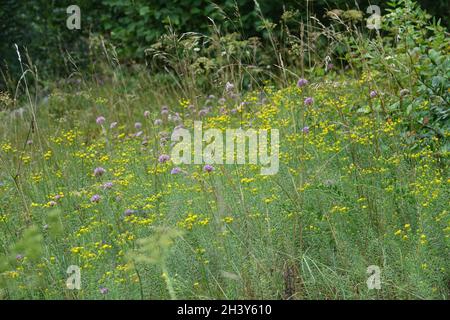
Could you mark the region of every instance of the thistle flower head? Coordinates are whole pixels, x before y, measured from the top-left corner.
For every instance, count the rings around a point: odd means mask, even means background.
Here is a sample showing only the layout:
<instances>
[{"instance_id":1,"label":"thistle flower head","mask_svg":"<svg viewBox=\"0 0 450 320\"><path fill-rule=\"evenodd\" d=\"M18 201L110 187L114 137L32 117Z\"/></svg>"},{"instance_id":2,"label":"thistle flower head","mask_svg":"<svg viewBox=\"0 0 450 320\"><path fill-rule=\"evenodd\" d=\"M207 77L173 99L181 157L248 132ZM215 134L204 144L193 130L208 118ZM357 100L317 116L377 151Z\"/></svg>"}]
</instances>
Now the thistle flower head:
<instances>
[{"instance_id":1,"label":"thistle flower head","mask_svg":"<svg viewBox=\"0 0 450 320\"><path fill-rule=\"evenodd\" d=\"M214 168L212 165L206 164L203 168L204 171L207 172L211 172L215 169Z\"/></svg>"},{"instance_id":2,"label":"thistle flower head","mask_svg":"<svg viewBox=\"0 0 450 320\"><path fill-rule=\"evenodd\" d=\"M90 200L91 202L95 203L99 202L101 198L100 195L96 194L92 196Z\"/></svg>"},{"instance_id":3,"label":"thistle flower head","mask_svg":"<svg viewBox=\"0 0 450 320\"><path fill-rule=\"evenodd\" d=\"M297 87L300 87L298 88L306 86L308 84L308 80L304 79L305 78L300 78L297 83Z\"/></svg>"},{"instance_id":4,"label":"thistle flower head","mask_svg":"<svg viewBox=\"0 0 450 320\"><path fill-rule=\"evenodd\" d=\"M109 291L109 289L105 287L101 287L99 290L101 294L107 294Z\"/></svg>"},{"instance_id":5,"label":"thistle flower head","mask_svg":"<svg viewBox=\"0 0 450 320\"><path fill-rule=\"evenodd\" d=\"M170 160L170 156L166 154L161 154L163 155L160 155L158 160L160 163L164 163Z\"/></svg>"},{"instance_id":6,"label":"thistle flower head","mask_svg":"<svg viewBox=\"0 0 450 320\"><path fill-rule=\"evenodd\" d=\"M96 118L96 123L99 125L101 125L106 121L105 117L101 116L100 116Z\"/></svg>"},{"instance_id":7,"label":"thistle flower head","mask_svg":"<svg viewBox=\"0 0 450 320\"><path fill-rule=\"evenodd\" d=\"M312 105L314 103L314 99L312 97L308 97L304 99L304 104L307 105Z\"/></svg>"},{"instance_id":8,"label":"thistle flower head","mask_svg":"<svg viewBox=\"0 0 450 320\"><path fill-rule=\"evenodd\" d=\"M94 176L98 177L101 176L106 173L106 170L105 169L101 167L98 167L94 169Z\"/></svg>"},{"instance_id":9,"label":"thistle flower head","mask_svg":"<svg viewBox=\"0 0 450 320\"><path fill-rule=\"evenodd\" d=\"M107 189L111 189L113 187L113 183L111 182L107 182L103 184L102 187L102 188L106 190Z\"/></svg>"},{"instance_id":10,"label":"thistle flower head","mask_svg":"<svg viewBox=\"0 0 450 320\"><path fill-rule=\"evenodd\" d=\"M225 86L226 91L229 92L233 90L234 88L234 84L230 83L232 82L227 82Z\"/></svg>"}]
</instances>

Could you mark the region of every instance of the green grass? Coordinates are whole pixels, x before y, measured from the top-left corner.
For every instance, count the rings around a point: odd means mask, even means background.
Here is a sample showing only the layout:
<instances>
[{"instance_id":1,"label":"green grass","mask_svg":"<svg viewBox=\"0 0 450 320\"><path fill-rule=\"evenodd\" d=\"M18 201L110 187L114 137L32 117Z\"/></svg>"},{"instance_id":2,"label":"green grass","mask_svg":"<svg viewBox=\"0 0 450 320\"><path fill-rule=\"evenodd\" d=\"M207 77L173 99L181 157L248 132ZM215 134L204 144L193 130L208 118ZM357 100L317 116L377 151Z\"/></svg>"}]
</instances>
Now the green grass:
<instances>
[{"instance_id":1,"label":"green grass","mask_svg":"<svg viewBox=\"0 0 450 320\"><path fill-rule=\"evenodd\" d=\"M196 115L189 114L188 105L193 104L198 111L205 103L207 97L180 97L166 87L158 87L138 75L100 85L84 82L78 90L54 89L48 100L38 105L35 129L30 131L30 113L26 111L23 118L2 114L0 153L1 158L0 187L0 298L5 299L166 299L170 298L275 299L447 299L449 276L449 179L447 173L448 153L436 152L443 142L437 138L423 148L413 148L404 135L407 120L398 113L385 114L381 106L395 103L399 98L390 88L379 83L378 97L371 99L368 94L373 80L367 74L359 78L349 73L312 79L304 88L266 86L225 101L226 115L220 113L219 95L210 101L213 110L203 120L205 126L219 128L276 128L280 130L280 171L274 176L260 176L260 167L248 165L216 165L212 173L204 173L201 165L184 165L182 174L171 175L172 163L158 164L159 154L170 153L170 140L164 147L160 143L160 132L171 133L176 124L169 121L160 126L153 125L162 105L168 105L171 113L179 112L186 127L191 128ZM71 264L81 266L81 290L66 289L67 269ZM381 290L369 290L366 284L370 264L381 268ZM95 167L105 167L106 173L100 177L93 177ZM136 138L135 122L142 122L142 134ZM103 128L95 122L100 114L106 118ZM314 98L313 106L305 106L303 102L309 96ZM98 204L89 201L95 193L102 197ZM231 113L242 101L248 102L240 111ZM104 190L101 186L109 180L113 188ZM108 127L113 120L119 123L113 130ZM108 293L101 293L99 288L108 288ZM144 117L145 110L150 110L150 117ZM310 133L301 132L306 125ZM425 102L420 108L429 108Z\"/></svg>"}]
</instances>

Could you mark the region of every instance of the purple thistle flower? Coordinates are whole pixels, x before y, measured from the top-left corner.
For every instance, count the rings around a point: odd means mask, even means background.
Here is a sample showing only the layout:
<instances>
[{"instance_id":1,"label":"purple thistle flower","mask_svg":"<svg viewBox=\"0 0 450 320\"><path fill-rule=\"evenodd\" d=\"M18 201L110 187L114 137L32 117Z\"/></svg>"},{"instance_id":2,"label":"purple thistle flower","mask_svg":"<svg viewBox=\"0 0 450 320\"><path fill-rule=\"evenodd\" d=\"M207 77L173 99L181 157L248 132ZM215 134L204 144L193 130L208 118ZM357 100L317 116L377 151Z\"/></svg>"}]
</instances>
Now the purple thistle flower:
<instances>
[{"instance_id":1,"label":"purple thistle flower","mask_svg":"<svg viewBox=\"0 0 450 320\"><path fill-rule=\"evenodd\" d=\"M307 85L308 84L308 80L304 79L305 78L300 78L297 83L297 87L299 87L299 88Z\"/></svg>"},{"instance_id":2,"label":"purple thistle flower","mask_svg":"<svg viewBox=\"0 0 450 320\"><path fill-rule=\"evenodd\" d=\"M150 116L150 111L146 110L145 112L144 110L144 117L147 118Z\"/></svg>"},{"instance_id":3,"label":"purple thistle flower","mask_svg":"<svg viewBox=\"0 0 450 320\"><path fill-rule=\"evenodd\" d=\"M214 168L212 165L206 164L203 168L204 171L207 172L211 172L215 169Z\"/></svg>"},{"instance_id":4,"label":"purple thistle flower","mask_svg":"<svg viewBox=\"0 0 450 320\"><path fill-rule=\"evenodd\" d=\"M202 117L206 116L208 113L208 109L201 109L198 113L199 116Z\"/></svg>"},{"instance_id":5,"label":"purple thistle flower","mask_svg":"<svg viewBox=\"0 0 450 320\"><path fill-rule=\"evenodd\" d=\"M155 125L157 126L162 125L163 121L160 119L156 119L154 122Z\"/></svg>"},{"instance_id":6,"label":"purple thistle flower","mask_svg":"<svg viewBox=\"0 0 450 320\"><path fill-rule=\"evenodd\" d=\"M160 155L158 160L160 163L164 163L170 160L170 156L165 154L161 154L163 155Z\"/></svg>"},{"instance_id":7,"label":"purple thistle flower","mask_svg":"<svg viewBox=\"0 0 450 320\"><path fill-rule=\"evenodd\" d=\"M110 125L110 129L113 129L117 126L118 122L112 122Z\"/></svg>"},{"instance_id":8,"label":"purple thistle flower","mask_svg":"<svg viewBox=\"0 0 450 320\"><path fill-rule=\"evenodd\" d=\"M303 133L305 134L309 134L310 129L309 126L305 126L302 130Z\"/></svg>"},{"instance_id":9,"label":"purple thistle flower","mask_svg":"<svg viewBox=\"0 0 450 320\"><path fill-rule=\"evenodd\" d=\"M57 205L58 204L54 201L51 201L47 204L49 204L49 206L53 207Z\"/></svg>"},{"instance_id":10,"label":"purple thistle flower","mask_svg":"<svg viewBox=\"0 0 450 320\"><path fill-rule=\"evenodd\" d=\"M109 289L105 287L100 287L100 289L99 290L101 294L107 294L109 291Z\"/></svg>"},{"instance_id":11,"label":"purple thistle flower","mask_svg":"<svg viewBox=\"0 0 450 320\"><path fill-rule=\"evenodd\" d=\"M129 216L133 214L134 214L135 211L131 209L128 209L124 211L124 216Z\"/></svg>"},{"instance_id":12,"label":"purple thistle flower","mask_svg":"<svg viewBox=\"0 0 450 320\"><path fill-rule=\"evenodd\" d=\"M374 98L378 95L377 91L373 90L370 92L370 98Z\"/></svg>"},{"instance_id":13,"label":"purple thistle flower","mask_svg":"<svg viewBox=\"0 0 450 320\"><path fill-rule=\"evenodd\" d=\"M161 115L166 116L169 114L169 110L168 109L164 109L161 111Z\"/></svg>"},{"instance_id":14,"label":"purple thistle flower","mask_svg":"<svg viewBox=\"0 0 450 320\"><path fill-rule=\"evenodd\" d=\"M101 167L98 167L94 169L94 176L98 177L104 175L102 174L106 173L106 170L105 169Z\"/></svg>"},{"instance_id":15,"label":"purple thistle flower","mask_svg":"<svg viewBox=\"0 0 450 320\"><path fill-rule=\"evenodd\" d=\"M105 117L101 116L100 116L96 118L96 123L99 125L101 125L106 121Z\"/></svg>"},{"instance_id":16,"label":"purple thistle flower","mask_svg":"<svg viewBox=\"0 0 450 320\"><path fill-rule=\"evenodd\" d=\"M142 123L138 122L137 121L134 125L135 129L139 130L140 129L142 128Z\"/></svg>"},{"instance_id":17,"label":"purple thistle flower","mask_svg":"<svg viewBox=\"0 0 450 320\"><path fill-rule=\"evenodd\" d=\"M311 97L308 97L304 99L304 104L307 105L312 105L314 101L315 100Z\"/></svg>"},{"instance_id":18,"label":"purple thistle flower","mask_svg":"<svg viewBox=\"0 0 450 320\"><path fill-rule=\"evenodd\" d=\"M175 167L171 170L171 174L178 174L182 172L182 171L179 167Z\"/></svg>"},{"instance_id":19,"label":"purple thistle flower","mask_svg":"<svg viewBox=\"0 0 450 320\"><path fill-rule=\"evenodd\" d=\"M102 187L102 188L106 190L107 189L111 189L113 187L113 183L111 182L107 182L103 184Z\"/></svg>"},{"instance_id":20,"label":"purple thistle flower","mask_svg":"<svg viewBox=\"0 0 450 320\"><path fill-rule=\"evenodd\" d=\"M179 122L181 121L181 117L180 117L179 113L175 113L173 116L169 116L169 120L175 122Z\"/></svg>"},{"instance_id":21,"label":"purple thistle flower","mask_svg":"<svg viewBox=\"0 0 450 320\"><path fill-rule=\"evenodd\" d=\"M90 201L94 203L98 203L99 202L101 198L100 195L96 194L92 196L90 200Z\"/></svg>"},{"instance_id":22,"label":"purple thistle flower","mask_svg":"<svg viewBox=\"0 0 450 320\"><path fill-rule=\"evenodd\" d=\"M23 259L24 257L25 256L21 254L17 254L16 256L16 260L19 261Z\"/></svg>"},{"instance_id":23,"label":"purple thistle flower","mask_svg":"<svg viewBox=\"0 0 450 320\"><path fill-rule=\"evenodd\" d=\"M227 92L229 92L233 90L234 88L234 84L230 83L232 82L227 82L225 86Z\"/></svg>"}]
</instances>

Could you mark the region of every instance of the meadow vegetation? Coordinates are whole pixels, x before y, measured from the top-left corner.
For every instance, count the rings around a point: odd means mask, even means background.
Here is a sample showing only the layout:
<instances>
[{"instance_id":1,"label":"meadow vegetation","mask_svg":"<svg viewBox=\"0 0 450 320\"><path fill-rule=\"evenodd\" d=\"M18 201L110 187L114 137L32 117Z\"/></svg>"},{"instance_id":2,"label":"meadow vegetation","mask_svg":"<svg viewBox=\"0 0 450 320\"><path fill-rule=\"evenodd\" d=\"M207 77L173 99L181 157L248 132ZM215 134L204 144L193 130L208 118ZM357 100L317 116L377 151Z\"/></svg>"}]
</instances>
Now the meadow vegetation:
<instances>
[{"instance_id":1,"label":"meadow vegetation","mask_svg":"<svg viewBox=\"0 0 450 320\"><path fill-rule=\"evenodd\" d=\"M449 32L410 0L393 3L383 18L382 30L365 30L358 10L328 11L327 26L319 20L297 20L295 11L286 11L277 27L266 20L262 11L256 11L268 38L246 38L237 32L223 34L213 22L210 34L168 32L145 50L147 64L122 65L112 42L94 36L90 47L97 48L90 71L75 72L65 80L44 82L21 48L17 48L23 73L15 89L2 92L0 99L0 299L448 299L450 278L449 251L450 231L448 158L449 156ZM260 165L174 165L170 159L173 131L180 127L192 129L194 121L202 121L204 129L252 128L256 130L280 130L280 165L277 175L261 175ZM81 290L69 290L66 285L67 270L72 264L81 268ZM378 266L381 271L381 289L367 288L368 266Z\"/></svg>"}]
</instances>

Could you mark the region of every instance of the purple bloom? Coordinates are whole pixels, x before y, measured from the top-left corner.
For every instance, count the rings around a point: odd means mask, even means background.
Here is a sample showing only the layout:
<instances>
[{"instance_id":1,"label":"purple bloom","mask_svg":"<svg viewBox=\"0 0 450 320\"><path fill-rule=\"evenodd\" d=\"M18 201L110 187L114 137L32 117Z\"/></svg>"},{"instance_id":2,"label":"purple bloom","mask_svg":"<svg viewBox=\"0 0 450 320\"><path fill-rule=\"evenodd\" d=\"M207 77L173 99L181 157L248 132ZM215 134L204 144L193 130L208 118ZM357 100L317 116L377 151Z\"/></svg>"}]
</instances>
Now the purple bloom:
<instances>
[{"instance_id":1,"label":"purple bloom","mask_svg":"<svg viewBox=\"0 0 450 320\"><path fill-rule=\"evenodd\" d=\"M25 257L23 256L25 255L19 254L16 255L16 260L20 261L21 260Z\"/></svg>"},{"instance_id":2,"label":"purple bloom","mask_svg":"<svg viewBox=\"0 0 450 320\"><path fill-rule=\"evenodd\" d=\"M182 171L179 167L175 167L171 170L171 174L178 174L182 172Z\"/></svg>"},{"instance_id":3,"label":"purple bloom","mask_svg":"<svg viewBox=\"0 0 450 320\"><path fill-rule=\"evenodd\" d=\"M175 113L173 116L169 116L169 120L175 122L179 122L181 121L181 117L180 117L179 113Z\"/></svg>"},{"instance_id":4,"label":"purple bloom","mask_svg":"<svg viewBox=\"0 0 450 320\"><path fill-rule=\"evenodd\" d=\"M106 173L106 170L105 169L101 167L98 167L94 169L94 176L98 177L104 175L102 174Z\"/></svg>"},{"instance_id":5,"label":"purple bloom","mask_svg":"<svg viewBox=\"0 0 450 320\"><path fill-rule=\"evenodd\" d=\"M62 197L59 193L57 196L56 194L54 198L55 200L56 201L62 198Z\"/></svg>"},{"instance_id":6,"label":"purple bloom","mask_svg":"<svg viewBox=\"0 0 450 320\"><path fill-rule=\"evenodd\" d=\"M134 125L135 129L139 130L140 129L142 128L142 123L138 122L137 121Z\"/></svg>"},{"instance_id":7,"label":"purple bloom","mask_svg":"<svg viewBox=\"0 0 450 320\"><path fill-rule=\"evenodd\" d=\"M377 91L373 90L370 92L370 98L374 98L378 95Z\"/></svg>"},{"instance_id":8,"label":"purple bloom","mask_svg":"<svg viewBox=\"0 0 450 320\"><path fill-rule=\"evenodd\" d=\"M214 170L214 167L212 165L206 164L203 168L204 171L206 172L210 172Z\"/></svg>"},{"instance_id":9,"label":"purple bloom","mask_svg":"<svg viewBox=\"0 0 450 320\"><path fill-rule=\"evenodd\" d=\"M310 129L309 126L305 126L302 130L303 133L305 134L309 134Z\"/></svg>"},{"instance_id":10,"label":"purple bloom","mask_svg":"<svg viewBox=\"0 0 450 320\"><path fill-rule=\"evenodd\" d=\"M305 78L300 78L297 83L297 87L299 87L299 88L307 85L308 84L308 80L304 79Z\"/></svg>"},{"instance_id":11,"label":"purple bloom","mask_svg":"<svg viewBox=\"0 0 450 320\"><path fill-rule=\"evenodd\" d=\"M206 116L208 113L208 109L201 109L198 113L199 116L202 117Z\"/></svg>"},{"instance_id":12,"label":"purple bloom","mask_svg":"<svg viewBox=\"0 0 450 320\"><path fill-rule=\"evenodd\" d=\"M144 117L148 118L150 115L150 111L145 111L144 113Z\"/></svg>"},{"instance_id":13,"label":"purple bloom","mask_svg":"<svg viewBox=\"0 0 450 320\"><path fill-rule=\"evenodd\" d=\"M50 204L48 205L52 207L57 205L58 204L54 201L51 201L47 204Z\"/></svg>"},{"instance_id":14,"label":"purple bloom","mask_svg":"<svg viewBox=\"0 0 450 320\"><path fill-rule=\"evenodd\" d=\"M169 114L169 110L168 109L164 109L161 111L161 115L165 116Z\"/></svg>"},{"instance_id":15,"label":"purple bloom","mask_svg":"<svg viewBox=\"0 0 450 320\"><path fill-rule=\"evenodd\" d=\"M126 211L125 209L124 216L129 216L133 214L134 214L135 211L130 209L127 209Z\"/></svg>"},{"instance_id":16,"label":"purple bloom","mask_svg":"<svg viewBox=\"0 0 450 320\"><path fill-rule=\"evenodd\" d=\"M103 184L102 187L102 188L106 190L107 189L111 189L113 187L113 183L111 182L107 182Z\"/></svg>"},{"instance_id":17,"label":"purple bloom","mask_svg":"<svg viewBox=\"0 0 450 320\"><path fill-rule=\"evenodd\" d=\"M158 160L160 163L164 163L170 160L170 156L165 154L161 154L163 155L160 155Z\"/></svg>"},{"instance_id":18,"label":"purple bloom","mask_svg":"<svg viewBox=\"0 0 450 320\"><path fill-rule=\"evenodd\" d=\"M98 118L97 116L96 122L98 125L102 125L106 120L105 117L101 116L99 116Z\"/></svg>"},{"instance_id":19,"label":"purple bloom","mask_svg":"<svg viewBox=\"0 0 450 320\"><path fill-rule=\"evenodd\" d=\"M31 140L27 140L26 144L27 142L27 145L30 145L34 142Z\"/></svg>"},{"instance_id":20,"label":"purple bloom","mask_svg":"<svg viewBox=\"0 0 450 320\"><path fill-rule=\"evenodd\" d=\"M100 287L100 289L99 290L101 294L107 294L109 291L109 289L105 287Z\"/></svg>"},{"instance_id":21,"label":"purple bloom","mask_svg":"<svg viewBox=\"0 0 450 320\"><path fill-rule=\"evenodd\" d=\"M118 123L116 122L112 122L110 125L110 129L112 129L116 127Z\"/></svg>"},{"instance_id":22,"label":"purple bloom","mask_svg":"<svg viewBox=\"0 0 450 320\"><path fill-rule=\"evenodd\" d=\"M158 126L162 124L164 122L160 119L156 119L154 122L155 125Z\"/></svg>"},{"instance_id":23,"label":"purple bloom","mask_svg":"<svg viewBox=\"0 0 450 320\"><path fill-rule=\"evenodd\" d=\"M304 104L307 105L312 105L314 101L315 100L311 97L307 97L306 99L305 97Z\"/></svg>"},{"instance_id":24,"label":"purple bloom","mask_svg":"<svg viewBox=\"0 0 450 320\"><path fill-rule=\"evenodd\" d=\"M90 200L90 201L94 203L94 202L97 203L99 202L101 198L100 195L96 194L92 196Z\"/></svg>"}]
</instances>

